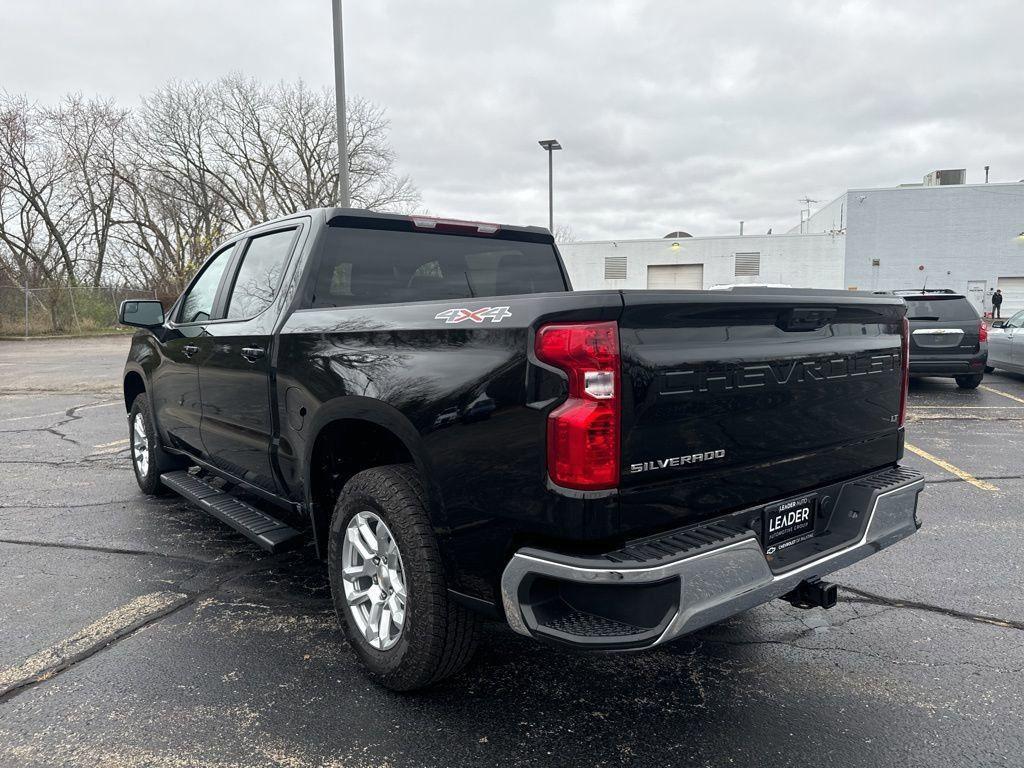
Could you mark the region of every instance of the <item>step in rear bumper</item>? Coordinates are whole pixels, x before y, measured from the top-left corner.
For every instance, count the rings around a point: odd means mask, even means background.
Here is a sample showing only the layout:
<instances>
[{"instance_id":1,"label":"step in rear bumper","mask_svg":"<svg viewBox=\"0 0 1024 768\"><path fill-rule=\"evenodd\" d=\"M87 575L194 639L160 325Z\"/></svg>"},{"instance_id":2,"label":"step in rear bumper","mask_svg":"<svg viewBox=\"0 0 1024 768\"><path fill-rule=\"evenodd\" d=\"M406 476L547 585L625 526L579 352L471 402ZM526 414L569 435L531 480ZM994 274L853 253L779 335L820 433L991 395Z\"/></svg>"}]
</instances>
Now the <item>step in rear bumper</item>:
<instances>
[{"instance_id":1,"label":"step in rear bumper","mask_svg":"<svg viewBox=\"0 0 1024 768\"><path fill-rule=\"evenodd\" d=\"M923 475L899 466L852 481L845 485L836 512L841 516L854 507L870 511L854 537L834 549L782 572L773 572L754 531L712 524L673 534L655 543L664 551L666 542L689 541L676 555L670 554L654 563L621 561L621 554L582 558L529 548L518 550L504 570L501 583L503 605L509 625L521 634L583 648L607 650L649 648L710 625L790 592L803 580L823 576L850 565L914 533L919 526L916 515L918 496L924 485Z\"/></svg>"}]
</instances>

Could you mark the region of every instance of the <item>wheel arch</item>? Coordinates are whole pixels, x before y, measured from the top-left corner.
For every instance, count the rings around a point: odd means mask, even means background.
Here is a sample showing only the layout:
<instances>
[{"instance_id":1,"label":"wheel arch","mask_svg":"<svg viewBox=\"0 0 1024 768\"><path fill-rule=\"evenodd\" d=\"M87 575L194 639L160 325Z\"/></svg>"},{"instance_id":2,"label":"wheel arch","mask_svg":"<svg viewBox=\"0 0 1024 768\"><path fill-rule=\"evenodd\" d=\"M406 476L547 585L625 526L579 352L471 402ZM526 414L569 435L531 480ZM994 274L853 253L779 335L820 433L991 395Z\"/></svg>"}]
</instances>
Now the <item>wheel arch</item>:
<instances>
[{"instance_id":1,"label":"wheel arch","mask_svg":"<svg viewBox=\"0 0 1024 768\"><path fill-rule=\"evenodd\" d=\"M135 400L139 395L147 392L147 385L143 371L139 368L129 367L125 372L123 376L123 393L126 413L130 413Z\"/></svg>"},{"instance_id":2,"label":"wheel arch","mask_svg":"<svg viewBox=\"0 0 1024 768\"><path fill-rule=\"evenodd\" d=\"M443 501L440 493L432 481L432 475L421 435L409 419L394 407L375 399L357 396L345 396L321 405L315 414L304 458L304 484L307 509L318 555L324 557L327 551L327 538L335 501L346 481L358 472L372 467L404 463L413 463L423 480L428 494L428 508L435 530L443 526Z\"/></svg>"}]
</instances>

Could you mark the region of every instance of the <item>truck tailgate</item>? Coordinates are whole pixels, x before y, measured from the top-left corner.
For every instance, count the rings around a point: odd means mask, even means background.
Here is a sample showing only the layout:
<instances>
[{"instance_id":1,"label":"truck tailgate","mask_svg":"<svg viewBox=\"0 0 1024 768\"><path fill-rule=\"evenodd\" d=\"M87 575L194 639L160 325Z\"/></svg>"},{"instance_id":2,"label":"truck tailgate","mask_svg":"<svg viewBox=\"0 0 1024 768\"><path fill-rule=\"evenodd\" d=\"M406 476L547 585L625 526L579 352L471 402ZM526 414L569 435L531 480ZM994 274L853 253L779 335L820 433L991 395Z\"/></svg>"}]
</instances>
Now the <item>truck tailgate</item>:
<instances>
[{"instance_id":1,"label":"truck tailgate","mask_svg":"<svg viewBox=\"0 0 1024 768\"><path fill-rule=\"evenodd\" d=\"M902 430L898 423L901 393L901 328L905 307L899 298L824 291L781 289L738 289L717 292L653 291L623 292L624 308L619 322L623 380L621 482L621 525L626 532L706 520L729 511L786 498L834 480L850 477L897 461L902 452Z\"/></svg>"}]
</instances>

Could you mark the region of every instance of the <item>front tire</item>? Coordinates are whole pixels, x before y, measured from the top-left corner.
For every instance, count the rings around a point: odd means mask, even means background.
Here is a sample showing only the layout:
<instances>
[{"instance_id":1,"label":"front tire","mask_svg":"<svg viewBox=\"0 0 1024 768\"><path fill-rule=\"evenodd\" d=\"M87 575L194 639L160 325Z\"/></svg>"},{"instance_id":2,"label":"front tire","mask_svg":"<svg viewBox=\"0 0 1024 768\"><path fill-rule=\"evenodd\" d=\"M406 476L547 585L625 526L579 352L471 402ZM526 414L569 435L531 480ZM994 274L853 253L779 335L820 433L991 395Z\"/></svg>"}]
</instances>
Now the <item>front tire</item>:
<instances>
[{"instance_id":1,"label":"front tire","mask_svg":"<svg viewBox=\"0 0 1024 768\"><path fill-rule=\"evenodd\" d=\"M185 467L181 460L165 452L160 444L147 394L139 394L134 400L129 416L129 440L133 469L140 489L147 495L162 495L168 491L160 481L160 474Z\"/></svg>"},{"instance_id":2,"label":"front tire","mask_svg":"<svg viewBox=\"0 0 1024 768\"><path fill-rule=\"evenodd\" d=\"M992 366L987 365L984 367L984 371L986 374L990 374L994 372L995 368Z\"/></svg>"},{"instance_id":3,"label":"front tire","mask_svg":"<svg viewBox=\"0 0 1024 768\"><path fill-rule=\"evenodd\" d=\"M959 375L954 378L958 387L962 389L976 389L981 383L983 379L983 374L977 374L975 375Z\"/></svg>"},{"instance_id":4,"label":"front tire","mask_svg":"<svg viewBox=\"0 0 1024 768\"><path fill-rule=\"evenodd\" d=\"M392 465L361 471L348 481L337 500L331 524L328 558L332 598L344 632L369 673L384 686L395 691L410 691L426 687L460 671L470 660L478 638L478 618L448 595L442 560L427 512L426 495L421 480L412 465Z\"/></svg>"}]
</instances>

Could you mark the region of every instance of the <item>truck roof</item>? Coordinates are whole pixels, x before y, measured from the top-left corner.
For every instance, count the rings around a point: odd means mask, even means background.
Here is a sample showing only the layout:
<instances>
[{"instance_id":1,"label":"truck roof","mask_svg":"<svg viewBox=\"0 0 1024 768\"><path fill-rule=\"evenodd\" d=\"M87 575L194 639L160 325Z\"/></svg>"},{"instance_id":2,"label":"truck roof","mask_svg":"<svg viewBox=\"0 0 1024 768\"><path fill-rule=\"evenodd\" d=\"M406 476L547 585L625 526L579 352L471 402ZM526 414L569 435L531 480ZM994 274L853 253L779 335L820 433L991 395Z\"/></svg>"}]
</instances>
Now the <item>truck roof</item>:
<instances>
[{"instance_id":1,"label":"truck roof","mask_svg":"<svg viewBox=\"0 0 1024 768\"><path fill-rule=\"evenodd\" d=\"M475 225L481 233L485 233L484 228L494 228L491 232L508 231L551 236L550 231L545 227L502 224L438 217L425 214L405 214L375 211L365 209L332 207L321 207L300 211L255 225L238 232L233 237L247 233L276 223L288 221L298 217L306 216L316 218L321 217L326 224L339 217L349 217L365 219L389 220L399 222L435 222L441 224L460 226ZM428 231L434 227L422 226L423 231Z\"/></svg>"}]
</instances>

